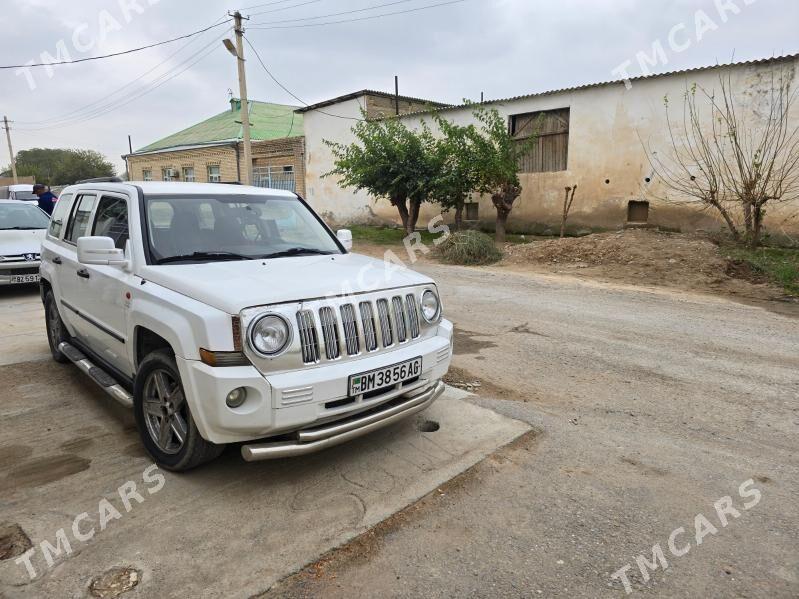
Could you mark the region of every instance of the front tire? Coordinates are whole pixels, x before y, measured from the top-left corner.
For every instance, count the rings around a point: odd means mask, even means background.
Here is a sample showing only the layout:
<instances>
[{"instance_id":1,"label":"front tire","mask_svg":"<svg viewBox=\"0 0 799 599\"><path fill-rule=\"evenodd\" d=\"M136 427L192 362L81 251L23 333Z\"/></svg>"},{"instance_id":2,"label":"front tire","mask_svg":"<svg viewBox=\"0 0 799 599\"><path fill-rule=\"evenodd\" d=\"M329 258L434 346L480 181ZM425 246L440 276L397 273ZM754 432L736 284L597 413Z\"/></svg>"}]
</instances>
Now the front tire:
<instances>
[{"instance_id":1,"label":"front tire","mask_svg":"<svg viewBox=\"0 0 799 599\"><path fill-rule=\"evenodd\" d=\"M202 438L192 417L184 392L176 362L172 354L162 349L149 354L141 363L134 384L134 412L142 443L158 465L173 471L185 471L212 460L222 453L224 446L211 443Z\"/></svg>"},{"instance_id":2,"label":"front tire","mask_svg":"<svg viewBox=\"0 0 799 599\"><path fill-rule=\"evenodd\" d=\"M46 329L48 341L53 360L59 363L66 363L70 361L58 348L61 342L70 342L70 337L62 320L52 290L47 290L45 297L45 311Z\"/></svg>"}]
</instances>

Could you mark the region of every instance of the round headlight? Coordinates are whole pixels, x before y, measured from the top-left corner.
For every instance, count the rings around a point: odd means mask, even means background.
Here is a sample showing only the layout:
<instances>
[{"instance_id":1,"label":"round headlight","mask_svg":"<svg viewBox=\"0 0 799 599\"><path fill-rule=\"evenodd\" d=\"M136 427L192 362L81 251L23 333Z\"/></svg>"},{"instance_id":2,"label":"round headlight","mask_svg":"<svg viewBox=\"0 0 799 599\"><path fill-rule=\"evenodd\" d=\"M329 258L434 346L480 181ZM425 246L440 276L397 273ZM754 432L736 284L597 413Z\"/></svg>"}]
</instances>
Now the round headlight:
<instances>
[{"instance_id":1,"label":"round headlight","mask_svg":"<svg viewBox=\"0 0 799 599\"><path fill-rule=\"evenodd\" d=\"M261 354L269 356L276 354L283 350L289 344L291 331L287 322L283 317L273 314L269 314L261 317L251 325L249 339L254 350Z\"/></svg>"},{"instance_id":2,"label":"round headlight","mask_svg":"<svg viewBox=\"0 0 799 599\"><path fill-rule=\"evenodd\" d=\"M434 322L438 318L440 310L440 305L439 298L433 290L429 289L422 294L421 303L421 311L424 318L428 323Z\"/></svg>"}]
</instances>

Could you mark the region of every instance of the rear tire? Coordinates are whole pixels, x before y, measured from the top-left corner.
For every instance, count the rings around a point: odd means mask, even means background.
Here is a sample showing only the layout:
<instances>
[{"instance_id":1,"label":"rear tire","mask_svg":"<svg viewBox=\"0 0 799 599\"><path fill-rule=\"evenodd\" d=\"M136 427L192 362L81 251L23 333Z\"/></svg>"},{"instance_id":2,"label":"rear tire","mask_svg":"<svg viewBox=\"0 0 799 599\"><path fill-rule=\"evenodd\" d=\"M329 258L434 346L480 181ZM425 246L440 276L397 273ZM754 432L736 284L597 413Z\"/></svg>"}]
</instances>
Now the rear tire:
<instances>
[{"instance_id":1,"label":"rear tire","mask_svg":"<svg viewBox=\"0 0 799 599\"><path fill-rule=\"evenodd\" d=\"M58 348L61 342L70 342L70 337L62 320L52 290L47 290L45 297L45 317L48 342L53 359L59 363L66 363L70 361Z\"/></svg>"},{"instance_id":2,"label":"rear tire","mask_svg":"<svg viewBox=\"0 0 799 599\"><path fill-rule=\"evenodd\" d=\"M158 465L173 471L185 471L215 459L224 451L225 446L211 443L202 438L193 419L187 402L174 356L166 350L158 350L147 356L141 363L134 382L134 412L142 443Z\"/></svg>"}]
</instances>

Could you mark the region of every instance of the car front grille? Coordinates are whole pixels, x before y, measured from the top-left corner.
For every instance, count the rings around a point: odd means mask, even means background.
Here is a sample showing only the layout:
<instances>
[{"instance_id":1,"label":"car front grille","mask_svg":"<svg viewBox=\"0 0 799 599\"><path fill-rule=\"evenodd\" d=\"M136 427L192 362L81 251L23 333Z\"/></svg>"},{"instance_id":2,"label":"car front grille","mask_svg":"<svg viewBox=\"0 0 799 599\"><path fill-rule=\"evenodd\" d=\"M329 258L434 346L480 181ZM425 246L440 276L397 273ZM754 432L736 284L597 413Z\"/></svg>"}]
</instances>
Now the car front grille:
<instances>
[{"instance_id":1,"label":"car front grille","mask_svg":"<svg viewBox=\"0 0 799 599\"><path fill-rule=\"evenodd\" d=\"M353 356L361 353L361 344L366 352L372 352L417 338L420 334L418 310L418 302L413 294L408 294L355 303L343 303L336 308L322 305L318 310L304 309L297 312L297 322L303 363L307 364L320 362L323 356L326 360L334 360L344 355Z\"/></svg>"},{"instance_id":2,"label":"car front grille","mask_svg":"<svg viewBox=\"0 0 799 599\"><path fill-rule=\"evenodd\" d=\"M18 268L14 268L5 270L2 270L2 274L13 275L30 275L39 273L39 267Z\"/></svg>"}]
</instances>

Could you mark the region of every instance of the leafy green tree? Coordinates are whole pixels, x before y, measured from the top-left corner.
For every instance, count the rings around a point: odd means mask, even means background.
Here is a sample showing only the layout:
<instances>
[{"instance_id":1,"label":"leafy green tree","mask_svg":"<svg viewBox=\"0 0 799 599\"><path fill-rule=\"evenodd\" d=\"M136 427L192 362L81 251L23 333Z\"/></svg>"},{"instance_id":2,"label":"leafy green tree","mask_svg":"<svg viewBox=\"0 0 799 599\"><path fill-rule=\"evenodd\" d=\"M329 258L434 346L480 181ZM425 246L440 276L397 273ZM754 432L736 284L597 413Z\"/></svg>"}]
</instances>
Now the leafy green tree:
<instances>
[{"instance_id":1,"label":"leafy green tree","mask_svg":"<svg viewBox=\"0 0 799 599\"><path fill-rule=\"evenodd\" d=\"M48 185L67 185L83 179L106 176L113 176L115 172L114 166L101 154L93 150L38 148L17 152L17 171L20 176L33 176L36 182Z\"/></svg>"},{"instance_id":2,"label":"leafy green tree","mask_svg":"<svg viewBox=\"0 0 799 599\"><path fill-rule=\"evenodd\" d=\"M490 195L497 214L496 218L495 241L504 243L506 236L506 224L516 199L520 196L522 190L518 175L520 159L526 153L537 143L537 135L532 135L523 142L515 139L510 133L506 120L494 109L489 110L479 106L473 114L480 126L473 129L472 141L475 158L478 162L476 191Z\"/></svg>"},{"instance_id":3,"label":"leafy green tree","mask_svg":"<svg viewBox=\"0 0 799 599\"><path fill-rule=\"evenodd\" d=\"M409 234L414 231L422 202L429 200L437 167L437 156L434 139L428 128L423 126L421 131L417 132L410 129L398 119L361 120L352 129L357 141L348 145L325 140L335 156L334 168L323 176L338 175L341 179L341 185L365 190L376 198L386 198L397 209L405 231Z\"/></svg>"},{"instance_id":4,"label":"leafy green tree","mask_svg":"<svg viewBox=\"0 0 799 599\"><path fill-rule=\"evenodd\" d=\"M462 218L465 202L477 188L479 181L480 160L475 149L474 138L478 134L473 125L461 126L445 119L437 113L432 116L442 134L436 141L435 146L437 171L431 192L432 198L446 210L454 210L454 230L462 229Z\"/></svg>"}]
</instances>

